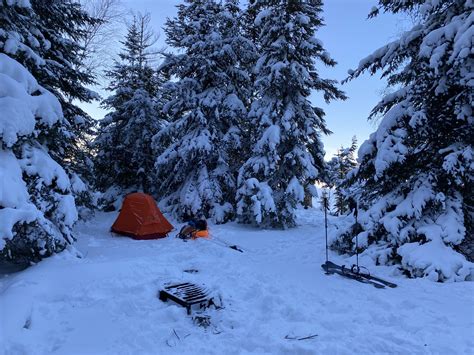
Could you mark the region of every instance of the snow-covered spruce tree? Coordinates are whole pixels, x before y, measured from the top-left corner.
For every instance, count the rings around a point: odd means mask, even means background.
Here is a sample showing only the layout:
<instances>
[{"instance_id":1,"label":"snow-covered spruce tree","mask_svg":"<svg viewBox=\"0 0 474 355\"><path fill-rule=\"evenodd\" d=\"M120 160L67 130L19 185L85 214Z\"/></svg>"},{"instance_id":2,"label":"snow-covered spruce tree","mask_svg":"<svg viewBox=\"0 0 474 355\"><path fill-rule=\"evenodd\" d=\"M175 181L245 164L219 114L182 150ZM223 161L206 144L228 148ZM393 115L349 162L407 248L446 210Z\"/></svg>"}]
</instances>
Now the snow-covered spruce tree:
<instances>
[{"instance_id":1,"label":"snow-covered spruce tree","mask_svg":"<svg viewBox=\"0 0 474 355\"><path fill-rule=\"evenodd\" d=\"M123 44L124 48L112 70L107 73L110 80L108 90L114 93L102 102L104 107L111 110L100 123L99 131L94 143L97 153L95 157L95 177L96 185L99 190L106 191L105 197L106 203L113 203L120 196L130 191L143 191L149 193L153 192L155 182L153 178L154 162L155 158L152 149L152 138L162 127L164 123L157 108L157 93L162 83L161 78L152 66L154 57L152 47L155 42L155 37L149 27L150 15L137 15L130 26Z\"/></svg>"},{"instance_id":2,"label":"snow-covered spruce tree","mask_svg":"<svg viewBox=\"0 0 474 355\"><path fill-rule=\"evenodd\" d=\"M373 73L383 69L383 75L396 90L383 98L370 115L383 115L379 127L359 149L360 166L352 182L360 188L354 194L360 197L359 203L364 210L359 219L365 230L358 236L368 247L367 252L379 263L399 262L411 277L425 276L436 281L466 280L473 266L458 251L467 244L473 244L473 231L472 227L474 162L472 144L474 135L473 96L474 77L473 40L474 5L472 1L460 0L433 1L429 0L407 1L381 0L373 15L382 10L392 12L419 11L420 23L394 41L379 49L360 63L358 69L350 74L353 79L365 71ZM472 253L466 255L471 261L473 257Z\"/></svg>"},{"instance_id":3,"label":"snow-covered spruce tree","mask_svg":"<svg viewBox=\"0 0 474 355\"><path fill-rule=\"evenodd\" d=\"M357 149L357 141L355 137L353 137L351 146L346 148L342 147L337 151L336 156L331 159L328 163L330 172L330 178L335 190L334 192L335 196L335 212L339 215L349 212L348 196L343 183L347 180L349 172L353 170L358 165L355 157L355 153Z\"/></svg>"},{"instance_id":4,"label":"snow-covered spruce tree","mask_svg":"<svg viewBox=\"0 0 474 355\"><path fill-rule=\"evenodd\" d=\"M201 215L221 223L233 218L236 183L236 172L245 155L242 145L243 137L247 133L243 126L247 115L246 101L251 95L249 77L243 62L251 60L255 54L252 43L242 36L239 22L240 12L237 1L231 0L220 2L212 0L198 0L179 5L177 17L167 21L165 29L168 44L179 50L179 54L168 54L162 67L177 80L168 83L166 89L172 98L165 106L165 113L171 117L171 123L155 137L158 157L156 163L156 167L159 178L156 183L160 188L163 206L180 219Z\"/></svg>"},{"instance_id":5,"label":"snow-covered spruce tree","mask_svg":"<svg viewBox=\"0 0 474 355\"><path fill-rule=\"evenodd\" d=\"M2 51L18 61L26 67L36 79L39 84L56 96L61 105L67 124L57 130L57 138L52 140L51 153L55 160L60 161L75 182L75 195L90 200L90 196L83 196L84 186L79 176L87 177L90 172L90 160L86 149L89 137L92 132L93 122L92 118L77 106L77 102L90 102L98 96L85 87L93 83L94 78L88 73L81 69L81 48L78 42L83 38L85 25L98 21L85 13L78 2L67 0L56 1L32 0L26 2L20 1L3 1L1 5L0 18L0 44Z\"/></svg>"},{"instance_id":6,"label":"snow-covered spruce tree","mask_svg":"<svg viewBox=\"0 0 474 355\"><path fill-rule=\"evenodd\" d=\"M326 170L321 179L329 195L335 194L333 198L331 195L329 199L331 203L329 207L332 212L339 215L349 212L349 205L347 199L347 195L344 184L347 182L349 172L353 170L358 165L355 157L355 153L357 149L357 141L355 137L353 137L351 146L346 148L342 146L338 149L336 153L326 164Z\"/></svg>"},{"instance_id":7,"label":"snow-covered spruce tree","mask_svg":"<svg viewBox=\"0 0 474 355\"><path fill-rule=\"evenodd\" d=\"M245 163L239 173L237 197L238 202L237 209L239 221L266 227L287 228L295 225L294 209L304 199L304 188L311 181L318 178L324 167L324 153L320 135L329 133L325 123L323 110L312 105L309 99L312 90L321 91L326 101L345 98L344 94L335 87L336 81L319 78L314 62L319 61L331 67L336 64L324 49L322 44L315 36L316 29L323 24L321 19L322 1L270 0L256 0L251 6L258 6L259 12L254 25L259 28L258 43L260 57L255 68L258 97L253 103L249 116L255 129L252 134L256 139L252 149L251 156Z\"/></svg>"},{"instance_id":8,"label":"snow-covered spruce tree","mask_svg":"<svg viewBox=\"0 0 474 355\"><path fill-rule=\"evenodd\" d=\"M13 169L8 179L19 196L15 203L1 196L0 211L5 211L2 220L2 257L18 261L38 260L64 248L72 239L70 229L77 216L74 199L70 193L84 205L92 199L79 175L88 170L81 149L90 123L88 116L72 104L72 100L89 101L95 95L83 86L92 82L91 76L77 69L80 63L78 56L79 46L74 42L82 36L83 25L96 20L87 16L75 2L69 1L1 1L0 6L0 52L4 61L3 87L1 120L5 124L2 129L2 149L10 153L1 163L9 165L5 169ZM19 161L20 171L13 162L13 157ZM31 214L22 210L26 203ZM12 92L12 85L18 89ZM4 188L10 185L2 182ZM23 187L27 189L26 196ZM3 239L7 240L5 247Z\"/></svg>"},{"instance_id":9,"label":"snow-covered spruce tree","mask_svg":"<svg viewBox=\"0 0 474 355\"><path fill-rule=\"evenodd\" d=\"M51 143L58 135L58 131L68 126L63 116L60 103L54 95L42 87L38 83L28 70L14 59L4 53L0 53L0 226L0 260L7 260L20 263L35 262L62 250L74 240L70 229L78 217L73 195L71 193L71 182L65 171L50 155Z\"/></svg>"},{"instance_id":10,"label":"snow-covered spruce tree","mask_svg":"<svg viewBox=\"0 0 474 355\"><path fill-rule=\"evenodd\" d=\"M50 155L64 167L73 181L73 193L80 204L90 205L91 196L82 180L90 177L91 166L87 148L87 142L93 126L92 118L77 106L77 102L89 102L98 96L85 87L93 83L93 77L81 68L81 48L77 43L83 38L85 25L97 22L85 13L77 2L69 0L32 0L28 1L2 1L0 5L0 50L15 59L27 68L42 87L48 90L59 100L67 123L58 127L55 137L50 142Z\"/></svg>"}]
</instances>

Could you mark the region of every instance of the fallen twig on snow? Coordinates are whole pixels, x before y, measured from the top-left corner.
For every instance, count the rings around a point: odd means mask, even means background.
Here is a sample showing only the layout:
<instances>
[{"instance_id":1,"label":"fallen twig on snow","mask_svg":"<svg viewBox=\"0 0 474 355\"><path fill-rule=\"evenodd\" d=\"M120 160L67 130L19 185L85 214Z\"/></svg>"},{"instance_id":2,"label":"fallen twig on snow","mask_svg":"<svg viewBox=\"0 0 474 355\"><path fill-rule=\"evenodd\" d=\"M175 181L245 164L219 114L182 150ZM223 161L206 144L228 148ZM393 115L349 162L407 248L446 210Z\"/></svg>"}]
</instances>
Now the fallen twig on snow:
<instances>
[{"instance_id":1,"label":"fallen twig on snow","mask_svg":"<svg viewBox=\"0 0 474 355\"><path fill-rule=\"evenodd\" d=\"M175 340L171 338L172 339L168 339L165 341L166 343L169 347L173 347L177 345L176 341ZM173 327L173 332L176 337L180 342L181 340L181 339L174 328ZM186 334L188 335L185 335L183 339L184 339L190 335L191 334Z\"/></svg>"},{"instance_id":2,"label":"fallen twig on snow","mask_svg":"<svg viewBox=\"0 0 474 355\"><path fill-rule=\"evenodd\" d=\"M314 334L312 335L306 336L304 337L300 337L287 335L286 334L285 339L290 340L303 340L312 339L318 336L318 334Z\"/></svg>"}]
</instances>

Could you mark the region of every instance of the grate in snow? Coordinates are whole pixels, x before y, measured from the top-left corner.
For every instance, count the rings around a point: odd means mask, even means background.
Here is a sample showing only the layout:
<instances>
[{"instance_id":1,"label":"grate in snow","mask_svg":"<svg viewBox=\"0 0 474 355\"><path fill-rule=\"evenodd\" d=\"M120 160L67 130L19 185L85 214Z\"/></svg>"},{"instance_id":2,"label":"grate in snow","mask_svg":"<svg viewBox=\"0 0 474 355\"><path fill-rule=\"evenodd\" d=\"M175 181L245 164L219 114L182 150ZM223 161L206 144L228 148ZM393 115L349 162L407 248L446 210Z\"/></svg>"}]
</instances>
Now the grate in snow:
<instances>
[{"instance_id":1,"label":"grate in snow","mask_svg":"<svg viewBox=\"0 0 474 355\"><path fill-rule=\"evenodd\" d=\"M208 290L201 286L185 282L187 283L173 284L169 285L159 292L159 299L164 302L165 302L169 299L182 306L186 308L189 316L193 305L198 305L200 309L206 308L212 305L214 305L213 298L209 296Z\"/></svg>"}]
</instances>

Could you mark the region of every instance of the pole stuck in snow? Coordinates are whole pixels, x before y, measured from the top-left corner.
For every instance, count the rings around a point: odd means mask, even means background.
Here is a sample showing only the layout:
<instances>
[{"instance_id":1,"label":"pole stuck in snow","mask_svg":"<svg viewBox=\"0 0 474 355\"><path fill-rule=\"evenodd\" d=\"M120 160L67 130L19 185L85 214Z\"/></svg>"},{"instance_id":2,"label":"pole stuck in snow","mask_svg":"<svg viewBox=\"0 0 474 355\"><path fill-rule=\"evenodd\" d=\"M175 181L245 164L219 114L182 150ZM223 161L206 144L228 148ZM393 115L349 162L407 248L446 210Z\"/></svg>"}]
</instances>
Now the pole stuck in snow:
<instances>
[{"instance_id":1,"label":"pole stuck in snow","mask_svg":"<svg viewBox=\"0 0 474 355\"><path fill-rule=\"evenodd\" d=\"M323 191L323 203L325 219L325 232L326 250L326 263L328 263L328 244L327 225L327 216L328 202L328 198L327 193L324 189Z\"/></svg>"},{"instance_id":2,"label":"pole stuck in snow","mask_svg":"<svg viewBox=\"0 0 474 355\"><path fill-rule=\"evenodd\" d=\"M240 247L236 245L232 245L225 241L221 239L214 237L214 241L213 239L202 238L205 240L213 243L220 246L227 247L234 250L238 251L242 253L244 252Z\"/></svg>"},{"instance_id":3,"label":"pole stuck in snow","mask_svg":"<svg viewBox=\"0 0 474 355\"><path fill-rule=\"evenodd\" d=\"M359 270L359 263L358 246L358 236L359 232L357 229L356 238L356 260L357 270ZM358 225L358 203L356 200L356 205L354 211L355 221L357 227Z\"/></svg>"}]
</instances>

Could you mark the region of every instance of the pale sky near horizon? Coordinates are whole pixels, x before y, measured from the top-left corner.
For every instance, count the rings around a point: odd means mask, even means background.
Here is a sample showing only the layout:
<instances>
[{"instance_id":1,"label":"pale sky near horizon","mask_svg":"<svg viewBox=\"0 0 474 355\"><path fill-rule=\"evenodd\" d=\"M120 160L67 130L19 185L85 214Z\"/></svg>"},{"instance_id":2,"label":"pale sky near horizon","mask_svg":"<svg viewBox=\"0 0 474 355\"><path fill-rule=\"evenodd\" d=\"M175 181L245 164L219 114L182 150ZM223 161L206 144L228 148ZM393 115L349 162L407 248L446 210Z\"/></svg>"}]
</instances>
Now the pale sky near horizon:
<instances>
[{"instance_id":1,"label":"pale sky near horizon","mask_svg":"<svg viewBox=\"0 0 474 355\"><path fill-rule=\"evenodd\" d=\"M377 5L377 0L325 0L324 5L324 11L323 15L326 25L316 33L316 37L322 40L327 50L338 63L335 68L326 68L319 66L320 72L322 77L341 81L346 78L348 69L354 69L362 58L367 56L377 49L395 38L404 29L408 26L408 22L399 17L384 14L374 19L367 19L367 15L373 6ZM341 145L350 146L352 136L356 135L360 145L376 129L376 123L366 121L370 111L381 98L381 92L386 86L379 73L374 76L366 74L353 81L340 86L349 98L345 101L335 101L326 106L320 94L316 93L311 96L313 104L325 110L327 126L334 134L322 137L326 152L326 159L330 159ZM151 14L152 26L160 35L158 47L165 46L165 35L162 29L167 17L174 17L177 12L175 5L180 4L182 0L122 0L125 6L131 10L143 13L147 12ZM105 112L98 108L98 103L83 106L96 119L102 118Z\"/></svg>"}]
</instances>

